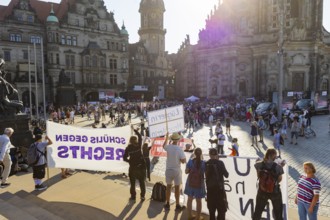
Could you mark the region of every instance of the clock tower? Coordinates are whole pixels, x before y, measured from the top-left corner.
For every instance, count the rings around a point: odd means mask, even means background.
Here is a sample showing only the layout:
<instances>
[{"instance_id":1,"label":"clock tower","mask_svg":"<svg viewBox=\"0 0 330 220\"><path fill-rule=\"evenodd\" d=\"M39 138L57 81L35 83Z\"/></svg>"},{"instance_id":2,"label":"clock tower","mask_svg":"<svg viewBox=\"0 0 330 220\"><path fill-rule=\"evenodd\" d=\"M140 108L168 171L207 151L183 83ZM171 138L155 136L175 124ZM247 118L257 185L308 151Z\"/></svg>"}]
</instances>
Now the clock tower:
<instances>
[{"instance_id":1,"label":"clock tower","mask_svg":"<svg viewBox=\"0 0 330 220\"><path fill-rule=\"evenodd\" d=\"M165 56L165 38L166 30L163 28L165 8L163 0L141 0L140 7L139 11L141 15L141 27L139 30L140 41L143 41L145 46L150 54L157 55L163 57Z\"/></svg>"}]
</instances>

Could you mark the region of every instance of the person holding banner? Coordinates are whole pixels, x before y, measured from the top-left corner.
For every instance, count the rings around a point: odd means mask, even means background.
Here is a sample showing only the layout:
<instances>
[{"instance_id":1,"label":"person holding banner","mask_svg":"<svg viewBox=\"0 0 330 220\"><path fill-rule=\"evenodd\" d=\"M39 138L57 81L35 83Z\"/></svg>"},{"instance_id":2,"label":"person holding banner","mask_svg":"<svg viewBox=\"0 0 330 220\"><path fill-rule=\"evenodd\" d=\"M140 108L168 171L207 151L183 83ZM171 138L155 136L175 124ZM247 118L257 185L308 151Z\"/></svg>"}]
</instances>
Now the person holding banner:
<instances>
[{"instance_id":1,"label":"person holding banner","mask_svg":"<svg viewBox=\"0 0 330 220\"><path fill-rule=\"evenodd\" d=\"M129 171L130 189L130 193L131 195L130 200L136 201L136 195L135 184L136 180L138 180L140 185L141 192L140 197L141 195L141 200L144 201L145 199L146 188L145 184L146 172L146 165L141 148L142 142L142 137L140 133L139 133L137 129L134 129L134 131L137 136L131 136L129 142L129 143L125 150L124 157L123 155L123 160L129 163Z\"/></svg>"},{"instance_id":2,"label":"person holding banner","mask_svg":"<svg viewBox=\"0 0 330 220\"><path fill-rule=\"evenodd\" d=\"M52 144L53 143L49 138L47 135L44 142L42 140L42 136L41 134L37 134L36 136L35 134L35 142L37 149L38 158L36 164L32 166L33 170L33 177L35 185L35 190L41 191L42 190L46 189L47 187L42 184L42 180L45 176L45 169L47 164L46 157L46 150L47 146Z\"/></svg>"},{"instance_id":3,"label":"person holding banner","mask_svg":"<svg viewBox=\"0 0 330 220\"><path fill-rule=\"evenodd\" d=\"M142 150L145 162L146 162L146 169L147 175L149 182L151 181L150 172L151 174L150 165L151 167L150 155L150 151L154 143L155 140L155 138L151 144L151 146L147 145L149 144L144 142L142 146Z\"/></svg>"},{"instance_id":4,"label":"person holding banner","mask_svg":"<svg viewBox=\"0 0 330 220\"><path fill-rule=\"evenodd\" d=\"M282 175L284 174L283 167L285 164L283 161L280 165L275 162L277 155L277 151L273 148L268 148L265 155L263 161L256 162L255 167L258 174L259 183L259 187L256 198L256 204L254 213L253 220L260 220L265 207L268 203L268 200L271 200L273 208L274 218L276 220L283 220L283 209L282 194L280 188L280 183L282 179ZM267 182L267 190L270 191L265 191L265 189L261 186L265 186L261 182L261 174L268 172L274 181L273 183L271 181ZM275 184L270 186L270 184Z\"/></svg>"},{"instance_id":5,"label":"person holding banner","mask_svg":"<svg viewBox=\"0 0 330 220\"><path fill-rule=\"evenodd\" d=\"M172 186L173 181L174 181L175 189L175 194L176 206L175 211L182 211L185 207L180 205L180 186L182 183L182 178L181 163L186 163L186 158L184 152L178 144L180 140L182 137L181 135L177 133L173 133L170 138L172 142L171 144L167 144L169 136L168 132L167 131L165 138L165 140L163 146L164 149L167 153L166 167L165 176L167 185L166 192L166 202L164 206L165 210L170 210L170 198Z\"/></svg>"}]
</instances>

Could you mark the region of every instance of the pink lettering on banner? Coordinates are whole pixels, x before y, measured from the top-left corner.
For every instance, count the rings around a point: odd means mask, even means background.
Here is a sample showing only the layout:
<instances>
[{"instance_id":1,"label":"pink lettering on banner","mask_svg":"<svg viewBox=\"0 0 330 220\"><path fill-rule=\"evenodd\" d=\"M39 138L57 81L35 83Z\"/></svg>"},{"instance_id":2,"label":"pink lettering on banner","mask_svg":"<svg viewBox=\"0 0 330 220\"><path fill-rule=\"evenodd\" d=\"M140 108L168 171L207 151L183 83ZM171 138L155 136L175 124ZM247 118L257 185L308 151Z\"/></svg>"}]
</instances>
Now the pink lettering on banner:
<instances>
[{"instance_id":1,"label":"pink lettering on banner","mask_svg":"<svg viewBox=\"0 0 330 220\"><path fill-rule=\"evenodd\" d=\"M163 137L159 138L156 138L152 139L152 141L155 140L150 151L151 155L154 157L167 157L167 152L163 149L163 145L165 138ZM187 143L188 144L192 145L192 144L191 140L187 138L182 138L184 139L181 139L178 145L184 150Z\"/></svg>"}]
</instances>

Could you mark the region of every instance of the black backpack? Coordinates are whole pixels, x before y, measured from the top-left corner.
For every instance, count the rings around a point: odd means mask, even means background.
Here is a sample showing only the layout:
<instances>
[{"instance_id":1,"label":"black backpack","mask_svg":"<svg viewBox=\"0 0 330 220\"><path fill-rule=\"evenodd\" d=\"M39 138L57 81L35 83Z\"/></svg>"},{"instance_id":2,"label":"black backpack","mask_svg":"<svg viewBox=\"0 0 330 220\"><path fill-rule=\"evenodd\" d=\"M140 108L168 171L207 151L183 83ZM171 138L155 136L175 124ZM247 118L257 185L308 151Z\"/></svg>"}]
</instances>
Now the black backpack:
<instances>
[{"instance_id":1,"label":"black backpack","mask_svg":"<svg viewBox=\"0 0 330 220\"><path fill-rule=\"evenodd\" d=\"M157 182L153 187L151 198L152 200L161 202L165 202L166 200L166 186L162 183L164 182Z\"/></svg>"}]
</instances>

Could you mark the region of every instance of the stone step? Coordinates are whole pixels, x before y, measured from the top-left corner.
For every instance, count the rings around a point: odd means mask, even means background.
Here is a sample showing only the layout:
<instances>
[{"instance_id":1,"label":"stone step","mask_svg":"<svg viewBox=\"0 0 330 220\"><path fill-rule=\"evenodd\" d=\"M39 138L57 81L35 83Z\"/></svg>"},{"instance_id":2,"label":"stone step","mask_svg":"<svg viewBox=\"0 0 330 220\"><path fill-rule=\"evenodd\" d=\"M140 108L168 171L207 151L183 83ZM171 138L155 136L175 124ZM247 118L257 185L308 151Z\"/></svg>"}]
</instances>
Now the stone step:
<instances>
[{"instance_id":1,"label":"stone step","mask_svg":"<svg viewBox=\"0 0 330 220\"><path fill-rule=\"evenodd\" d=\"M2 199L0 199L0 211L1 215L5 217L4 219L16 219L33 220L38 220L38 219L26 212L11 204Z\"/></svg>"},{"instance_id":2,"label":"stone step","mask_svg":"<svg viewBox=\"0 0 330 220\"><path fill-rule=\"evenodd\" d=\"M0 220L7 220L9 219L0 214Z\"/></svg>"},{"instance_id":3,"label":"stone step","mask_svg":"<svg viewBox=\"0 0 330 220\"><path fill-rule=\"evenodd\" d=\"M13 194L6 192L1 195L1 197L5 198L5 201L25 211L38 219L42 220L46 219L55 220L62 220L64 219L40 207L32 202L29 201L25 199L23 199Z\"/></svg>"},{"instance_id":4,"label":"stone step","mask_svg":"<svg viewBox=\"0 0 330 220\"><path fill-rule=\"evenodd\" d=\"M54 201L50 202L46 201L32 194L22 190L17 192L14 194L28 201L30 201L34 203L40 207L47 210L52 213L64 219L69 220L74 220L78 219L80 220L101 219L116 219L118 218L114 218L111 214L99 209L85 205L82 204L63 202Z\"/></svg>"}]
</instances>

